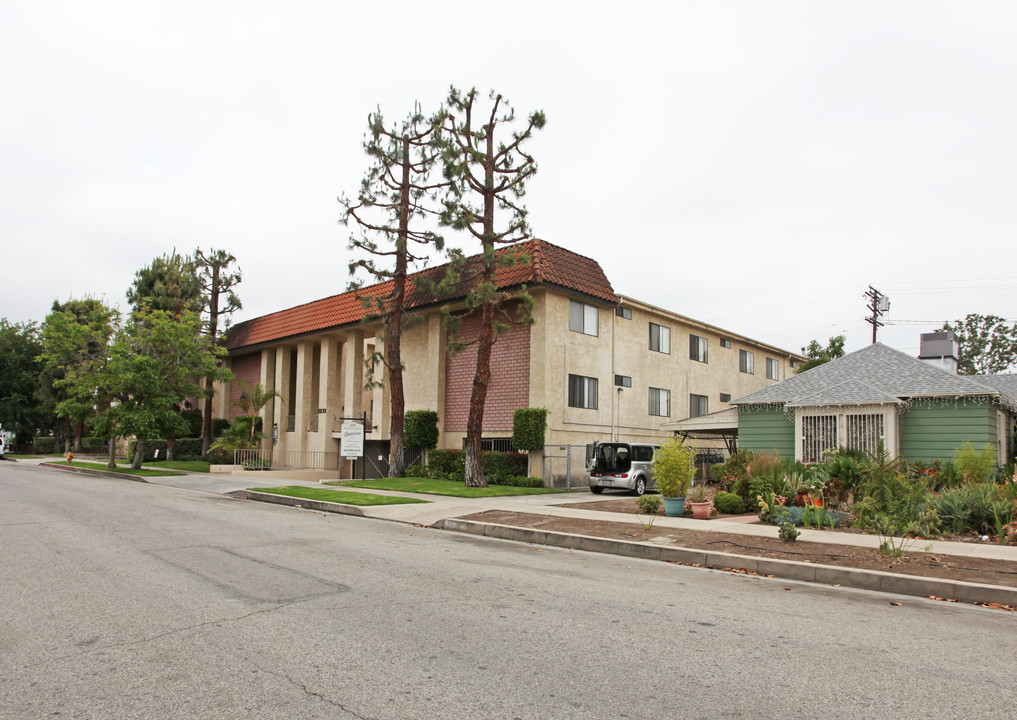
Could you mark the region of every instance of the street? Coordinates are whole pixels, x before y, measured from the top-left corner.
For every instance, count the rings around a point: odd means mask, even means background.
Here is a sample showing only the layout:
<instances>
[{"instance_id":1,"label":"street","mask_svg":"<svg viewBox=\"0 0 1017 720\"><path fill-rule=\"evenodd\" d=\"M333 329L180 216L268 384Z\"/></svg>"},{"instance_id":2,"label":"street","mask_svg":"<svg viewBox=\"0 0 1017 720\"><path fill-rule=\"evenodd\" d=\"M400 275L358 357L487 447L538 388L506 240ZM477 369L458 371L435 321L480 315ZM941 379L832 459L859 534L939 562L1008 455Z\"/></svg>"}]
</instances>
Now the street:
<instances>
[{"instance_id":1,"label":"street","mask_svg":"<svg viewBox=\"0 0 1017 720\"><path fill-rule=\"evenodd\" d=\"M0 718L371 718L943 718L1013 718L1017 664L1017 613L756 577L459 535L404 524L285 508L161 485L84 476L2 461L0 484Z\"/></svg>"}]
</instances>

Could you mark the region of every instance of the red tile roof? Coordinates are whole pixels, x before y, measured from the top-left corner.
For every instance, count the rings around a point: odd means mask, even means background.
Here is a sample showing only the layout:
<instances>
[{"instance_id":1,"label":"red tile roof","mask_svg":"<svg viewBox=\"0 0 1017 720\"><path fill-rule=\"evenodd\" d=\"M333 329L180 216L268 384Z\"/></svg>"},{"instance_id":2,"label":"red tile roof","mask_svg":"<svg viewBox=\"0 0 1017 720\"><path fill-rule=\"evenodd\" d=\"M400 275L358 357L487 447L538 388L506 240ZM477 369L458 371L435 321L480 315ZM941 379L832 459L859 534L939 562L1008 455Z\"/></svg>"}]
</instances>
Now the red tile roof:
<instances>
[{"instance_id":1,"label":"red tile roof","mask_svg":"<svg viewBox=\"0 0 1017 720\"><path fill-rule=\"evenodd\" d=\"M390 281L361 289L332 296L242 322L230 329L226 344L231 351L296 336L353 325L363 320L367 316L362 297L386 296L392 286ZM600 265L596 261L555 245L536 239L499 249L499 255L513 248L530 257L530 262L497 269L496 284L502 290L522 285L555 287L614 304L618 299ZM422 308L430 305L458 300L465 297L465 291L455 292L445 297L436 297L417 288L409 288L407 302L408 308ZM445 265L422 271L412 276L427 275L438 278ZM479 255L469 259L477 262Z\"/></svg>"}]
</instances>

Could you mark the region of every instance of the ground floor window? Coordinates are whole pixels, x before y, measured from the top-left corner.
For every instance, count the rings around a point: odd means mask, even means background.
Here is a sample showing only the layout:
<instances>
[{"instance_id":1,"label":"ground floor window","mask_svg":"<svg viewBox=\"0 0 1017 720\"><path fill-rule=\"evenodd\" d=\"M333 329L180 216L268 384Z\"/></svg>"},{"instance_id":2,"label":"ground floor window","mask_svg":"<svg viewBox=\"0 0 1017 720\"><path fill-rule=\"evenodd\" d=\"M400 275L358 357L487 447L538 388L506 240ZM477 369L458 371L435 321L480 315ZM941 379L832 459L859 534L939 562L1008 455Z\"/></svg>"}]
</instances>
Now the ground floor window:
<instances>
[{"instance_id":1,"label":"ground floor window","mask_svg":"<svg viewBox=\"0 0 1017 720\"><path fill-rule=\"evenodd\" d=\"M823 415L821 416L807 416L802 419L803 439L802 461L808 463L821 462L823 452L837 448L837 415Z\"/></svg>"},{"instance_id":2,"label":"ground floor window","mask_svg":"<svg viewBox=\"0 0 1017 720\"><path fill-rule=\"evenodd\" d=\"M878 451L880 441L886 441L886 414L879 412L861 413L857 412L819 415L806 415L801 418L802 461L808 463L822 461L824 452L841 448L869 453Z\"/></svg>"}]
</instances>

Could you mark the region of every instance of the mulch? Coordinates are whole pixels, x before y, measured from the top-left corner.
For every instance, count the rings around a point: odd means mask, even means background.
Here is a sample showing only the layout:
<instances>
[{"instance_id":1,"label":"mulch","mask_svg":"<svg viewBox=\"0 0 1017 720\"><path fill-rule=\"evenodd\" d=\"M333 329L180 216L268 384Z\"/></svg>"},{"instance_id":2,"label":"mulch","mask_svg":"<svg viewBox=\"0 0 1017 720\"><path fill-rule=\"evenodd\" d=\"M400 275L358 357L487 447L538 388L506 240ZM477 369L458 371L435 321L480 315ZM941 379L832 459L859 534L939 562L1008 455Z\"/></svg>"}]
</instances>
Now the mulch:
<instances>
[{"instance_id":1,"label":"mulch","mask_svg":"<svg viewBox=\"0 0 1017 720\"><path fill-rule=\"evenodd\" d=\"M538 515L519 512L491 510L462 518L510 526L638 542L665 542L675 546L786 560L880 571L1010 587L1017 587L1017 562L979 558L938 555L923 550L929 541L920 539L909 541L902 557L885 557L875 549L815 542L787 542L778 538L775 525L772 537L673 528L654 525L648 530L642 527L634 497L617 500L579 503L567 503L568 507L619 513L632 513L632 522L604 521Z\"/></svg>"}]
</instances>

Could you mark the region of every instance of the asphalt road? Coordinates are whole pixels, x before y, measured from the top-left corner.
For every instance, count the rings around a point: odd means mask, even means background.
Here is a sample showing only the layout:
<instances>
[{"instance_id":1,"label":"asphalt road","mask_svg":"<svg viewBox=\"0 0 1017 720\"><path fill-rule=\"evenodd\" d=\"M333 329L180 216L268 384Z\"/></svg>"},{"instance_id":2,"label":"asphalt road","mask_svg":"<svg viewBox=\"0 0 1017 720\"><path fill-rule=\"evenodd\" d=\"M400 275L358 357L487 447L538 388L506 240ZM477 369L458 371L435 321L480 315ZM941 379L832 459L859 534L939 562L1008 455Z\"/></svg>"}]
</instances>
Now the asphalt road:
<instances>
[{"instance_id":1,"label":"asphalt road","mask_svg":"<svg viewBox=\"0 0 1017 720\"><path fill-rule=\"evenodd\" d=\"M264 505L178 488L76 475L0 462L0 719L33 718L308 718L1012 718L1017 716L1017 614L925 600L755 578L631 559L529 546L380 521Z\"/></svg>"}]
</instances>

